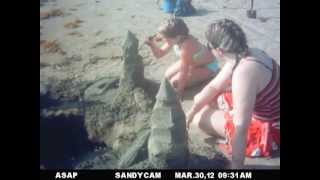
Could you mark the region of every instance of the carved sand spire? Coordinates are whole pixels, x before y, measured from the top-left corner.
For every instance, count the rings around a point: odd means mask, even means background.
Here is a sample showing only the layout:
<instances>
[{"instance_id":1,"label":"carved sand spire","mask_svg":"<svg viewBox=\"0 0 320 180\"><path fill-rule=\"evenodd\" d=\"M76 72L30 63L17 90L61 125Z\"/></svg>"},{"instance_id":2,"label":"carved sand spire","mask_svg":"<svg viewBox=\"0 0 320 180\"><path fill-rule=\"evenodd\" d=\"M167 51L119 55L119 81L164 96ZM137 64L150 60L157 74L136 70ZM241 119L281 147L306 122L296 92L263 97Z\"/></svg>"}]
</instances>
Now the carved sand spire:
<instances>
[{"instance_id":1,"label":"carved sand spire","mask_svg":"<svg viewBox=\"0 0 320 180\"><path fill-rule=\"evenodd\" d=\"M156 95L157 100L152 113L151 118L151 132L150 137L148 143L148 148L149 160L155 168L163 169L170 168L181 168L186 166L188 157L188 147L185 117L185 115L182 109L181 105L173 88L167 79L163 79L158 92L157 97Z\"/></svg>"},{"instance_id":2,"label":"carved sand spire","mask_svg":"<svg viewBox=\"0 0 320 180\"><path fill-rule=\"evenodd\" d=\"M122 156L139 136L140 130L149 129L149 120L154 102L154 98L147 93L147 85L144 75L144 65L138 51L139 41L130 31L128 31L123 45L122 60L122 65L120 77L111 77L107 76L96 82L86 89L84 99L86 103L86 108L85 119L86 125L90 139L93 139L97 141L102 141L120 156ZM132 162L130 159L128 160L123 160L121 164L124 167ZM130 153L135 155L140 153ZM134 150L128 150L134 152Z\"/></svg>"},{"instance_id":3,"label":"carved sand spire","mask_svg":"<svg viewBox=\"0 0 320 180\"><path fill-rule=\"evenodd\" d=\"M127 33L127 37L124 44L122 48L123 50L122 61L123 59L122 66L122 71L120 79L120 87L132 89L134 87L143 83L144 79L144 66L142 61L142 57L139 55L138 51L139 43L138 39L134 36L134 34L129 31Z\"/></svg>"}]
</instances>

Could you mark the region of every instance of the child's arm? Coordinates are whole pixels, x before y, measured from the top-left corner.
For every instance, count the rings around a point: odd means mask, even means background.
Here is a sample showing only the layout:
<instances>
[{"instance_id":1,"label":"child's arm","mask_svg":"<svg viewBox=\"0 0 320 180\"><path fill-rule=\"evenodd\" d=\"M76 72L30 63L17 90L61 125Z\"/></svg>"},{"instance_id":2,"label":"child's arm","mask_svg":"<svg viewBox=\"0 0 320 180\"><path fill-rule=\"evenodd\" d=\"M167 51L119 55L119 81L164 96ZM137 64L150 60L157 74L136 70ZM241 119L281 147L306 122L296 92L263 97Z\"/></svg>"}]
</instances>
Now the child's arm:
<instances>
[{"instance_id":1,"label":"child's arm","mask_svg":"<svg viewBox=\"0 0 320 180\"><path fill-rule=\"evenodd\" d=\"M167 42L165 42L165 43L161 48L157 47L155 43L154 42L154 37L153 39L152 37L148 39L145 43L150 47L152 52L154 56L158 59L162 57L167 54L172 47L172 45Z\"/></svg>"},{"instance_id":2,"label":"child's arm","mask_svg":"<svg viewBox=\"0 0 320 180\"><path fill-rule=\"evenodd\" d=\"M189 67L190 66L189 64L191 56L189 52L184 50L182 50L181 53L181 64L180 71L178 79L177 87L177 91L180 96L182 96L183 93L188 79Z\"/></svg>"}]
</instances>

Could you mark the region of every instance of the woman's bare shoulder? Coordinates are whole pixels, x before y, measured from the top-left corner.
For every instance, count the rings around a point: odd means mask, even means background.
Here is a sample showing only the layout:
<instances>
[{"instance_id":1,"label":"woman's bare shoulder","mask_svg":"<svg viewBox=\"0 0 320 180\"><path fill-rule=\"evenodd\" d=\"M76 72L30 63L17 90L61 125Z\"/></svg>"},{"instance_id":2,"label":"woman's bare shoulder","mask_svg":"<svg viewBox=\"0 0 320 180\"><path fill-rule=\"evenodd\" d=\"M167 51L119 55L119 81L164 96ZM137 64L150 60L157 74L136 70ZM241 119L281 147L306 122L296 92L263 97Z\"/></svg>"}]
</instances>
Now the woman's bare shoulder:
<instances>
[{"instance_id":1,"label":"woman's bare shoulder","mask_svg":"<svg viewBox=\"0 0 320 180\"><path fill-rule=\"evenodd\" d=\"M232 77L232 85L239 84L235 86L239 87L237 88L252 89L249 91L256 92L260 92L266 85L269 81L271 77L271 75L269 71L257 63L256 63L252 61L246 61L248 62L241 63L235 70Z\"/></svg>"},{"instance_id":2,"label":"woman's bare shoulder","mask_svg":"<svg viewBox=\"0 0 320 180\"><path fill-rule=\"evenodd\" d=\"M238 64L238 65L234 70L232 78L233 83L235 81L255 81L253 82L259 81L260 78L261 80L261 71L259 67L256 64L249 61L247 62L243 62Z\"/></svg>"}]
</instances>

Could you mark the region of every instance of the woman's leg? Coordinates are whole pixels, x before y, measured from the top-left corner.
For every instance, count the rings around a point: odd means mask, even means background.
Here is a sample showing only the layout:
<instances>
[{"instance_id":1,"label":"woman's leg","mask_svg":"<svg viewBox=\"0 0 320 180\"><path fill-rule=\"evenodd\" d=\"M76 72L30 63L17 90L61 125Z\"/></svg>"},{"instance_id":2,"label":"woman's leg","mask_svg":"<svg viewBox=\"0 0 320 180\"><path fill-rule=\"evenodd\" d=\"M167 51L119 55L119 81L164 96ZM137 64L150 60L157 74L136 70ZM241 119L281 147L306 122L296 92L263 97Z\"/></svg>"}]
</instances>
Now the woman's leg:
<instances>
[{"instance_id":1,"label":"woman's leg","mask_svg":"<svg viewBox=\"0 0 320 180\"><path fill-rule=\"evenodd\" d=\"M179 60L179 61L175 63L168 68L165 73L165 77L169 80L171 80L172 77L177 74L180 70L181 64L181 60Z\"/></svg>"},{"instance_id":2,"label":"woman's leg","mask_svg":"<svg viewBox=\"0 0 320 180\"><path fill-rule=\"evenodd\" d=\"M196 67L191 69L188 75L188 79L186 85L186 87L190 87L198 84L213 77L214 76L214 72L205 67ZM178 81L180 74L179 72L175 74L174 75L170 80L171 84L177 83L175 82Z\"/></svg>"},{"instance_id":3,"label":"woman's leg","mask_svg":"<svg viewBox=\"0 0 320 180\"><path fill-rule=\"evenodd\" d=\"M213 110L215 109L211 106L208 105L203 108L195 115L193 120L192 123L195 127L200 129L207 134L210 135L218 137L225 138L225 125L226 121L224 117L224 114L225 112L221 110Z\"/></svg>"}]
</instances>

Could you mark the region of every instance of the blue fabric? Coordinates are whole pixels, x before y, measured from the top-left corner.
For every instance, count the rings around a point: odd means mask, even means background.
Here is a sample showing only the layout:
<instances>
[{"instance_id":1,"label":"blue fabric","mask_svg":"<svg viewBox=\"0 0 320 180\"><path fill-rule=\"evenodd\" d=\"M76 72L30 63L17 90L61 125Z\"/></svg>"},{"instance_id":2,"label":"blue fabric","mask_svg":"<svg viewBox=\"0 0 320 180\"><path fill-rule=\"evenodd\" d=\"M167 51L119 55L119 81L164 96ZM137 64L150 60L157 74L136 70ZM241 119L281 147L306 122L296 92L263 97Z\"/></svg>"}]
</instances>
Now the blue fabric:
<instances>
[{"instance_id":1,"label":"blue fabric","mask_svg":"<svg viewBox=\"0 0 320 180\"><path fill-rule=\"evenodd\" d=\"M208 69L209 69L214 72L218 72L220 68L218 62L215 60L214 62L206 65Z\"/></svg>"},{"instance_id":2,"label":"blue fabric","mask_svg":"<svg viewBox=\"0 0 320 180\"><path fill-rule=\"evenodd\" d=\"M175 8L174 11L174 15L177 16L189 16L195 14L196 10L195 9L192 5L190 1L191 0L176 0Z\"/></svg>"},{"instance_id":3,"label":"blue fabric","mask_svg":"<svg viewBox=\"0 0 320 180\"><path fill-rule=\"evenodd\" d=\"M162 4L162 10L167 13L173 13L176 5L176 0L164 0Z\"/></svg>"}]
</instances>

